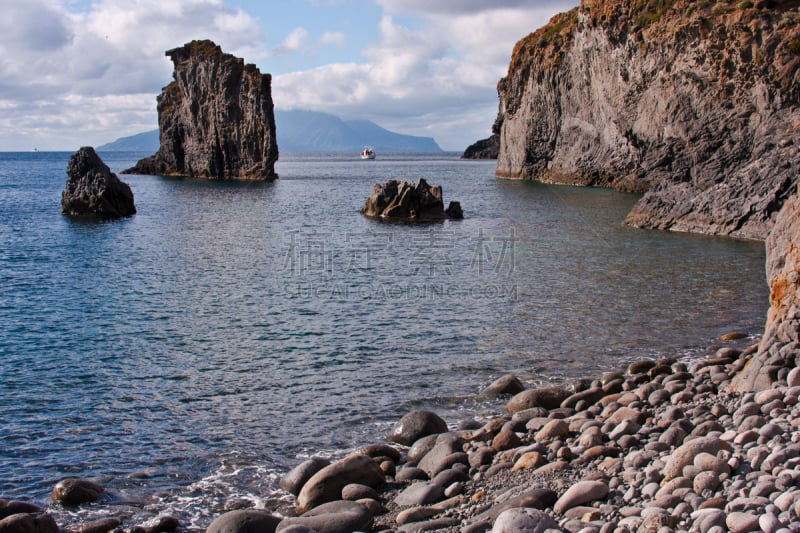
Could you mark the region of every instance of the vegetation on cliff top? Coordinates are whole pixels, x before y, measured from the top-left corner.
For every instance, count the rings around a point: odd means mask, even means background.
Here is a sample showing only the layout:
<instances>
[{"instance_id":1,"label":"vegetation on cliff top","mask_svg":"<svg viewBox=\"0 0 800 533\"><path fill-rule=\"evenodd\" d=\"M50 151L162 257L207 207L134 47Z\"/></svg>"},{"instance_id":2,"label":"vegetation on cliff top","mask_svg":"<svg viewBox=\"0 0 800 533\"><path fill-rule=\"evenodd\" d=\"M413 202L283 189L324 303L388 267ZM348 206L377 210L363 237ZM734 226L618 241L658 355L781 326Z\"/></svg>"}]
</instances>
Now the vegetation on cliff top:
<instances>
[{"instance_id":1,"label":"vegetation on cliff top","mask_svg":"<svg viewBox=\"0 0 800 533\"><path fill-rule=\"evenodd\" d=\"M589 27L603 28L612 38L620 42L633 38L642 50L667 44L687 35L704 38L714 34L718 40L731 44L724 53L737 53L742 57L735 62L752 64L745 69L739 68L739 74L749 75L756 74L770 80L794 100L799 100L800 92L793 82L800 67L800 0L609 0L583 0L579 7L553 17L548 24L520 40L515 46L506 79L526 79L533 71L541 74L558 69L571 49L577 32ZM512 85L501 80L500 86L501 95L507 98ZM729 63L729 58L721 57L719 63Z\"/></svg>"}]
</instances>

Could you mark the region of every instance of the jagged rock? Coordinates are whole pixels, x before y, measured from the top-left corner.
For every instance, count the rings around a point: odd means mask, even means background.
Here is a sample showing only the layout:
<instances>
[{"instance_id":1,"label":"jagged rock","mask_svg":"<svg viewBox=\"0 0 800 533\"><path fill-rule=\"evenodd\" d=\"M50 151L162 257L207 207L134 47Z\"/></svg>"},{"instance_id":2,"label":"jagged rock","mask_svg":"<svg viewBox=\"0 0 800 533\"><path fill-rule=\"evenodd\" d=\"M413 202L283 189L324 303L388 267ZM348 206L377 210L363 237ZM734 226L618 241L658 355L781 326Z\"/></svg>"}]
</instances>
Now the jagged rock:
<instances>
[{"instance_id":1,"label":"jagged rock","mask_svg":"<svg viewBox=\"0 0 800 533\"><path fill-rule=\"evenodd\" d=\"M220 47L210 40L192 42L166 52L174 64L174 81L165 87L158 99L160 147L156 154L140 161L125 173L172 175L217 179L267 180L278 178L273 169L278 156L270 74L261 74L257 67L229 54L223 53Z\"/></svg>"},{"instance_id":2,"label":"jagged rock","mask_svg":"<svg viewBox=\"0 0 800 533\"><path fill-rule=\"evenodd\" d=\"M498 83L502 121L496 174L501 177L534 179L550 183L608 186L624 191L646 192L626 218L627 225L765 239L779 209L800 178L800 148L794 126L800 121L800 55L793 43L800 25L798 17L782 17L795 3L716 10L713 3L699 5L689 0L671 0L661 7L622 0L582 0L580 7L554 17L549 24L516 43L507 76Z\"/></svg>"},{"instance_id":3,"label":"jagged rock","mask_svg":"<svg viewBox=\"0 0 800 533\"><path fill-rule=\"evenodd\" d=\"M739 374L734 377L730 387L737 392L759 391L771 388L781 368L795 368L800 362L798 355L800 348L800 293L798 285L800 268L800 196L794 195L784 205L766 242L766 275L770 291L770 306L765 327L765 332L760 342L758 351Z\"/></svg>"},{"instance_id":4,"label":"jagged rock","mask_svg":"<svg viewBox=\"0 0 800 533\"><path fill-rule=\"evenodd\" d=\"M449 218L464 218L461 209L459 202L451 202L447 212L444 208L441 186L429 186L424 179L420 179L416 185L412 182L391 180L382 185L375 184L371 195L360 212L365 216L399 220L416 221L430 221L443 220Z\"/></svg>"},{"instance_id":5,"label":"jagged rock","mask_svg":"<svg viewBox=\"0 0 800 533\"><path fill-rule=\"evenodd\" d=\"M92 147L82 147L72 155L67 167L67 179L61 202L63 214L74 216L87 216L101 218L119 218L129 216L136 213L133 194L130 187L119 179L100 158Z\"/></svg>"}]
</instances>

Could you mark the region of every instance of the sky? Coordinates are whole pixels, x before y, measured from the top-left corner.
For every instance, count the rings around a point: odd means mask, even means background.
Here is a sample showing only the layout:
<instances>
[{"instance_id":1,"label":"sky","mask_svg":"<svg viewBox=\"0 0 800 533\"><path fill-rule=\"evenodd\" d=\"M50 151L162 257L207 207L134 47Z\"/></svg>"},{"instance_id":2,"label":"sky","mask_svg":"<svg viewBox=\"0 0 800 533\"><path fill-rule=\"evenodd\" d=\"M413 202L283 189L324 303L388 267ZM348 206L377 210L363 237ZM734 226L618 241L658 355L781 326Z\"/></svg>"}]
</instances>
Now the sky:
<instances>
[{"instance_id":1,"label":"sky","mask_svg":"<svg viewBox=\"0 0 800 533\"><path fill-rule=\"evenodd\" d=\"M73 150L85 145L98 145L126 136L157 128L156 97L172 78L172 63L163 53L194 39L211 39L229 52L273 75L272 97L277 110L306 109L330 113L345 119L367 119L395 132L433 137L443 149L459 151L480 138L488 137L497 112L496 82L505 75L515 42L545 24L553 15L577 5L577 0L12 0L3 0L4 15L0 20L0 151Z\"/></svg>"}]
</instances>

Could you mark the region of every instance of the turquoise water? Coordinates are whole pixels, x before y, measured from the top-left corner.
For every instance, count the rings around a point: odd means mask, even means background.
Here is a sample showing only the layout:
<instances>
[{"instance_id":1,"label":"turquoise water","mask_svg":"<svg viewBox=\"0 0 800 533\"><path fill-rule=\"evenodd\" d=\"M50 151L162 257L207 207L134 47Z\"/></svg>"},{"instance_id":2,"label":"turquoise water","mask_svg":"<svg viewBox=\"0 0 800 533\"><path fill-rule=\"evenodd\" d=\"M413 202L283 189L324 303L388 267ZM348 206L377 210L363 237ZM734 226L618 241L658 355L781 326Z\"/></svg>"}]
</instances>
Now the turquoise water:
<instances>
[{"instance_id":1,"label":"turquoise water","mask_svg":"<svg viewBox=\"0 0 800 533\"><path fill-rule=\"evenodd\" d=\"M145 518L150 512L170 512L192 527L205 528L217 506L236 498L261 503L274 497L277 476L304 454L345 449L379 439L402 413L421 407L437 410L450 422L488 408L472 396L498 375L515 370L531 383L562 382L608 370L637 358L696 353L730 330L759 334L768 307L762 243L630 229L620 223L638 197L608 191L497 180L493 162L462 161L454 154L380 155L377 161L360 161L355 154L282 154L275 183L225 183L122 175L133 188L138 214L117 222L74 221L61 216L59 203L69 153L0 154L0 497L46 503L52 484L65 475L96 477L111 489L106 501L72 515L55 510L66 524L114 510ZM388 224L364 218L357 212L377 181L421 178L443 186L445 201L461 200L466 219L431 225ZM100 154L115 171L131 166L142 154Z\"/></svg>"}]
</instances>

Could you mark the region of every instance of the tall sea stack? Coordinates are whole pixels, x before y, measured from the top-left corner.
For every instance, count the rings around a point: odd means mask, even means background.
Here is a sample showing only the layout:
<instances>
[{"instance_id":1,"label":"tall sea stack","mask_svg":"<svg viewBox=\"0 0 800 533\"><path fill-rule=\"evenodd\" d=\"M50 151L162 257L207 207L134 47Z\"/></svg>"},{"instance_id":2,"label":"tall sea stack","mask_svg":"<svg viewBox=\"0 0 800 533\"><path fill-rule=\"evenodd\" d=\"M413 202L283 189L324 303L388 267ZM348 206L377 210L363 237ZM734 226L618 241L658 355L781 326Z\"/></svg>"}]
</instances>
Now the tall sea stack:
<instances>
[{"instance_id":1,"label":"tall sea stack","mask_svg":"<svg viewBox=\"0 0 800 533\"><path fill-rule=\"evenodd\" d=\"M500 98L500 146L496 173L499 177L531 179L552 183L605 186L620 190L646 193L629 214L626 223L635 226L765 239L778 211L800 179L800 0L759 0L704 2L689 0L582 0L580 7L554 17L548 25L522 39L515 47L507 76L497 84Z\"/></svg>"},{"instance_id":2,"label":"tall sea stack","mask_svg":"<svg viewBox=\"0 0 800 533\"><path fill-rule=\"evenodd\" d=\"M160 147L156 154L141 161L123 173L131 173L216 179L269 180L277 178L273 168L278 156L270 74L261 74L257 67L229 54L223 53L220 47L211 41L194 41L165 53L174 63L174 80L164 88L158 99Z\"/></svg>"}]
</instances>

